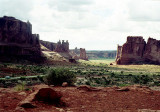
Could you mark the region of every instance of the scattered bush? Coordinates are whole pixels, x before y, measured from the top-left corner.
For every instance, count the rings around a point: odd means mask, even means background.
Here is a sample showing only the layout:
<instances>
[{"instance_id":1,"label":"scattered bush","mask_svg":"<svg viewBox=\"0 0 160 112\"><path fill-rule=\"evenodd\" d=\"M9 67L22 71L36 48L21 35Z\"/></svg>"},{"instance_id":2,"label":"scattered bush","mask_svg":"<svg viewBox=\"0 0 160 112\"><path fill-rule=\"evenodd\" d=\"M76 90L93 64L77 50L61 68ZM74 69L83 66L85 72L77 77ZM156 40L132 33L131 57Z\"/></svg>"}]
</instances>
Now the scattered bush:
<instances>
[{"instance_id":1,"label":"scattered bush","mask_svg":"<svg viewBox=\"0 0 160 112\"><path fill-rule=\"evenodd\" d=\"M76 77L73 72L73 71L68 70L70 69L64 68L52 68L54 69L50 69L48 72L48 73L44 78L45 83L47 83L49 85L60 85L64 82L66 82L70 85L74 84L76 81Z\"/></svg>"},{"instance_id":2,"label":"scattered bush","mask_svg":"<svg viewBox=\"0 0 160 112\"><path fill-rule=\"evenodd\" d=\"M26 87L25 88L26 84L25 82L22 82L18 84L13 88L17 91L24 91Z\"/></svg>"}]
</instances>

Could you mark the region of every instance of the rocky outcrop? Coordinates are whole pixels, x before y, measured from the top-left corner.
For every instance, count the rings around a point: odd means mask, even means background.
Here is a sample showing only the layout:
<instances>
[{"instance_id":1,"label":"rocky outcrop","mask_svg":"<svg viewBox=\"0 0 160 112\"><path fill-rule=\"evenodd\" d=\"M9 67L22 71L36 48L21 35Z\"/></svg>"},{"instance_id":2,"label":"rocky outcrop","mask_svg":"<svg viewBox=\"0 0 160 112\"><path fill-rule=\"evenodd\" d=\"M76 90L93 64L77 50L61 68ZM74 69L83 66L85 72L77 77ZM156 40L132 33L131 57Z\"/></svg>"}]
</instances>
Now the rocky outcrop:
<instances>
[{"instance_id":1,"label":"rocky outcrop","mask_svg":"<svg viewBox=\"0 0 160 112\"><path fill-rule=\"evenodd\" d=\"M101 59L99 58L103 59L107 59L107 58L111 59L115 59L116 57L116 53L117 55L116 50L108 51L110 50L106 51L108 50L101 50L103 51L99 50L86 50L86 54L89 60L90 59ZM75 59L79 59L78 58L80 54L80 49L79 49L76 47L75 49L71 49L70 52Z\"/></svg>"},{"instance_id":2,"label":"rocky outcrop","mask_svg":"<svg viewBox=\"0 0 160 112\"><path fill-rule=\"evenodd\" d=\"M151 63L160 64L160 40L152 39L154 38L149 38L147 44L145 48L144 57L146 61Z\"/></svg>"},{"instance_id":3,"label":"rocky outcrop","mask_svg":"<svg viewBox=\"0 0 160 112\"><path fill-rule=\"evenodd\" d=\"M88 60L88 58L86 54L86 50L84 48L80 48L80 57L79 58L84 60Z\"/></svg>"},{"instance_id":4,"label":"rocky outcrop","mask_svg":"<svg viewBox=\"0 0 160 112\"><path fill-rule=\"evenodd\" d=\"M129 36L128 35L127 40L125 44L124 43L121 49L121 53L120 60L116 59L118 64L128 64L140 61L143 61L143 55L144 49L146 44L143 38L144 37L138 36L133 37L135 36Z\"/></svg>"},{"instance_id":5,"label":"rocky outcrop","mask_svg":"<svg viewBox=\"0 0 160 112\"><path fill-rule=\"evenodd\" d=\"M68 53L69 51L69 43L67 40L66 43L63 39L62 42L60 40L56 43L45 41L41 40L40 43L47 48L52 51L59 52L64 52Z\"/></svg>"},{"instance_id":6,"label":"rocky outcrop","mask_svg":"<svg viewBox=\"0 0 160 112\"><path fill-rule=\"evenodd\" d=\"M122 46L119 46L118 44L117 48L116 61L118 64L120 60L119 59L121 55L121 52Z\"/></svg>"},{"instance_id":7,"label":"rocky outcrop","mask_svg":"<svg viewBox=\"0 0 160 112\"><path fill-rule=\"evenodd\" d=\"M35 104L34 101L40 101L46 103L54 104L57 105L61 104L61 100L62 94L59 92L58 92L47 86L46 87L42 85L42 87L39 86L34 92L28 95L28 97L27 97L18 104L18 106L25 108L33 108L37 106Z\"/></svg>"},{"instance_id":8,"label":"rocky outcrop","mask_svg":"<svg viewBox=\"0 0 160 112\"><path fill-rule=\"evenodd\" d=\"M134 64L134 63L136 64L141 63L141 64L145 63L149 63L160 64L160 41L155 39L149 38L147 44L146 43L143 38L144 37L138 36L129 36L127 38L127 42L125 44L124 43L122 47L118 46L117 52L116 63L119 64Z\"/></svg>"},{"instance_id":9,"label":"rocky outcrop","mask_svg":"<svg viewBox=\"0 0 160 112\"><path fill-rule=\"evenodd\" d=\"M50 42L46 41L40 40L40 43L47 48L52 51L54 51L56 49L57 43Z\"/></svg>"},{"instance_id":10,"label":"rocky outcrop","mask_svg":"<svg viewBox=\"0 0 160 112\"><path fill-rule=\"evenodd\" d=\"M56 43L45 41L40 40L42 41L40 41L41 45L42 52L44 55L44 57L45 55L48 59L54 61L52 60L57 61L62 61L67 62L76 63L75 59L73 58L72 57L70 53L69 52L69 44L67 40L66 42L62 41L62 44L60 40L58 43Z\"/></svg>"},{"instance_id":11,"label":"rocky outcrop","mask_svg":"<svg viewBox=\"0 0 160 112\"><path fill-rule=\"evenodd\" d=\"M9 17L5 16L1 18L0 19L0 55L4 57L9 56L14 56L27 57L25 58L29 57L30 59L35 58L39 58L37 57L41 56L41 51L39 41L39 35L37 34L32 34L32 26L29 21L27 22L23 22L19 20L14 18L15 17ZM2 57L1 59L3 59Z\"/></svg>"},{"instance_id":12,"label":"rocky outcrop","mask_svg":"<svg viewBox=\"0 0 160 112\"><path fill-rule=\"evenodd\" d=\"M87 56L85 48L81 48L79 49L75 48L74 50L70 50L70 55L71 55L73 59L77 60L80 59L84 60L88 60L88 56Z\"/></svg>"},{"instance_id":13,"label":"rocky outcrop","mask_svg":"<svg viewBox=\"0 0 160 112\"><path fill-rule=\"evenodd\" d=\"M57 44L57 45L55 49L55 52L69 52L69 42L67 40L66 43L63 39L61 43L60 39L58 43Z\"/></svg>"}]
</instances>

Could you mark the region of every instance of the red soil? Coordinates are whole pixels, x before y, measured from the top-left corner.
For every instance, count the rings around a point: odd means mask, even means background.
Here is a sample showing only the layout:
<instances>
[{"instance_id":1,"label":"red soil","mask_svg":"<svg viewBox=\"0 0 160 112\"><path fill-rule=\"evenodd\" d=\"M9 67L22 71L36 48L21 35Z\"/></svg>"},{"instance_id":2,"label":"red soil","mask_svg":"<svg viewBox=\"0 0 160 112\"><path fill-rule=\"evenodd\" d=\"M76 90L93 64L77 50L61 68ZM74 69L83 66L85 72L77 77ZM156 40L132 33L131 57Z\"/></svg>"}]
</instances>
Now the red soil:
<instances>
[{"instance_id":1,"label":"red soil","mask_svg":"<svg viewBox=\"0 0 160 112\"><path fill-rule=\"evenodd\" d=\"M155 91L144 88L136 89L129 89L129 91L117 91L116 88L104 88L100 90L93 89L93 91L82 88L83 89L77 89L77 87L53 87L54 90L59 91L62 93L62 101L67 104L66 105L65 107L56 107L53 105L45 104L41 102L35 102L37 106L37 108L27 109L20 109L15 110L19 102L26 98L29 93L30 92L16 92L12 90L14 89L8 89L0 88L0 112L18 112L22 111L33 112L60 112L67 112L65 111L72 112L121 112L125 111L130 112L137 112L139 108L140 109L143 109L160 110L160 91Z\"/></svg>"}]
</instances>

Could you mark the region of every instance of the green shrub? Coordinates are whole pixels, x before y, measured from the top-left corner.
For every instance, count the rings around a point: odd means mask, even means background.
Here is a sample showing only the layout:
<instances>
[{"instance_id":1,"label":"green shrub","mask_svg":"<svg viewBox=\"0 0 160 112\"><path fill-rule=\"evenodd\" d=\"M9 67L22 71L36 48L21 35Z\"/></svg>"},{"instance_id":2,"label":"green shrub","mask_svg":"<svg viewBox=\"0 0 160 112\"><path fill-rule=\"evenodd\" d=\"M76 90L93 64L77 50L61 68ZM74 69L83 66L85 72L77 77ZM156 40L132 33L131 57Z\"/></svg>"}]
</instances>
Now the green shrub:
<instances>
[{"instance_id":1,"label":"green shrub","mask_svg":"<svg viewBox=\"0 0 160 112\"><path fill-rule=\"evenodd\" d=\"M117 86L122 87L129 86L131 84L126 84L122 83Z\"/></svg>"},{"instance_id":2,"label":"green shrub","mask_svg":"<svg viewBox=\"0 0 160 112\"><path fill-rule=\"evenodd\" d=\"M91 81L87 81L86 84L87 85L91 85Z\"/></svg>"},{"instance_id":3,"label":"green shrub","mask_svg":"<svg viewBox=\"0 0 160 112\"><path fill-rule=\"evenodd\" d=\"M154 85L156 86L160 86L160 81L154 81Z\"/></svg>"},{"instance_id":4,"label":"green shrub","mask_svg":"<svg viewBox=\"0 0 160 112\"><path fill-rule=\"evenodd\" d=\"M48 73L44 78L45 83L47 83L49 85L60 85L64 82L66 82L70 85L74 84L76 81L76 75L74 75L74 72L69 70L70 69L64 68L52 68L54 69L50 69L48 72Z\"/></svg>"},{"instance_id":5,"label":"green shrub","mask_svg":"<svg viewBox=\"0 0 160 112\"><path fill-rule=\"evenodd\" d=\"M77 73L82 73L82 71L81 70L77 70Z\"/></svg>"},{"instance_id":6,"label":"green shrub","mask_svg":"<svg viewBox=\"0 0 160 112\"><path fill-rule=\"evenodd\" d=\"M25 82L22 82L18 84L13 88L17 91L24 91L26 87L25 88L26 84Z\"/></svg>"}]
</instances>

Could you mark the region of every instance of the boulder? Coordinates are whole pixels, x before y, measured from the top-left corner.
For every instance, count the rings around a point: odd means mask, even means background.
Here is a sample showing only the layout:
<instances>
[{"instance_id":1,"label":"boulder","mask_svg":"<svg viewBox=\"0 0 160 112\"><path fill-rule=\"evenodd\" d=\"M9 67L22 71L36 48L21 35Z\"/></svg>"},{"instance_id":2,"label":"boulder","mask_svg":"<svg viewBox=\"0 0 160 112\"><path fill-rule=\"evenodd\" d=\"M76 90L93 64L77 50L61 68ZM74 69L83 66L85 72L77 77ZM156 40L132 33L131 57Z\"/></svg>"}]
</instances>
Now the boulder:
<instances>
[{"instance_id":1,"label":"boulder","mask_svg":"<svg viewBox=\"0 0 160 112\"><path fill-rule=\"evenodd\" d=\"M22 101L17 105L24 108L33 108L37 106L34 104L34 101L39 101L48 103L53 104L54 104L58 105L60 102L60 98L61 100L62 95L61 93L56 91L51 88L47 87L41 87L43 88L39 88L37 89Z\"/></svg>"},{"instance_id":2,"label":"boulder","mask_svg":"<svg viewBox=\"0 0 160 112\"><path fill-rule=\"evenodd\" d=\"M77 88L77 89L87 91L100 91L102 89L91 87L86 85L82 85L78 87Z\"/></svg>"},{"instance_id":3,"label":"boulder","mask_svg":"<svg viewBox=\"0 0 160 112\"><path fill-rule=\"evenodd\" d=\"M62 85L62 87L67 87L68 85L68 83L67 82L63 82Z\"/></svg>"},{"instance_id":4,"label":"boulder","mask_svg":"<svg viewBox=\"0 0 160 112\"><path fill-rule=\"evenodd\" d=\"M37 101L41 101L51 103L55 102L55 103L60 101L60 98L63 96L61 94L50 88L41 88L35 95L34 99L32 100Z\"/></svg>"}]
</instances>

